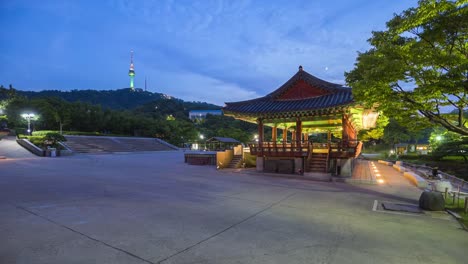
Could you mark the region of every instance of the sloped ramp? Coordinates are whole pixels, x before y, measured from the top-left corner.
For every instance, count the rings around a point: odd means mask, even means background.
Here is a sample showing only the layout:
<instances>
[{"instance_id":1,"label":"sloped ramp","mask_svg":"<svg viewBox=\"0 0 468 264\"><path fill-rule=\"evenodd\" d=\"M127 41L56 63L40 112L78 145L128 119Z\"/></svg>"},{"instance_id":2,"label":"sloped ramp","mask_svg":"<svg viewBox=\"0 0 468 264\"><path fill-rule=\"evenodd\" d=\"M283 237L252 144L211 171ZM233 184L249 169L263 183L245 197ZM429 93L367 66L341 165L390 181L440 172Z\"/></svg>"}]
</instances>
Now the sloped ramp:
<instances>
[{"instance_id":1,"label":"sloped ramp","mask_svg":"<svg viewBox=\"0 0 468 264\"><path fill-rule=\"evenodd\" d=\"M65 143L71 150L77 153L104 154L110 153L125 152L161 151L173 151L177 149L175 146L173 146L166 142L163 143L162 140L153 138L123 137L114 137L92 136L65 136L67 140Z\"/></svg>"},{"instance_id":2,"label":"sloped ramp","mask_svg":"<svg viewBox=\"0 0 468 264\"><path fill-rule=\"evenodd\" d=\"M14 136L9 136L2 138L0 141L0 157L7 158L5 159L16 158L38 158L38 157L24 148L16 142L16 137Z\"/></svg>"}]
</instances>

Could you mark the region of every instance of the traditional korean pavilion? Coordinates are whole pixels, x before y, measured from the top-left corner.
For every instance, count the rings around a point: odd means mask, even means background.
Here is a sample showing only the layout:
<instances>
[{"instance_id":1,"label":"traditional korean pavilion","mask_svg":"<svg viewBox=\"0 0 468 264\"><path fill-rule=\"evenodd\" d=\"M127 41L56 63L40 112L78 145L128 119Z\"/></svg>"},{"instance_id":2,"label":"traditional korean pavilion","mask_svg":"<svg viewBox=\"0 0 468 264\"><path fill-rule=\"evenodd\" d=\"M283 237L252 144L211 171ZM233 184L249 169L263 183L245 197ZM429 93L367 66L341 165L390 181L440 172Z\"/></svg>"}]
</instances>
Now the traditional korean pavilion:
<instances>
[{"instance_id":1,"label":"traditional korean pavilion","mask_svg":"<svg viewBox=\"0 0 468 264\"><path fill-rule=\"evenodd\" d=\"M359 130L373 127L379 114L365 109L357 104L353 99L351 88L321 80L303 70L300 65L298 72L279 88L266 96L246 101L228 102L223 109L224 114L242 120L258 124L258 141L249 145L251 154L257 156L257 170L266 171L303 174L305 172L329 173L347 176L351 176L353 165L353 160L360 154L362 143L357 140L357 134ZM308 136L314 133L323 133L327 135L326 142L316 143ZM271 128L271 140L266 140L264 131L266 126Z\"/></svg>"}]
</instances>

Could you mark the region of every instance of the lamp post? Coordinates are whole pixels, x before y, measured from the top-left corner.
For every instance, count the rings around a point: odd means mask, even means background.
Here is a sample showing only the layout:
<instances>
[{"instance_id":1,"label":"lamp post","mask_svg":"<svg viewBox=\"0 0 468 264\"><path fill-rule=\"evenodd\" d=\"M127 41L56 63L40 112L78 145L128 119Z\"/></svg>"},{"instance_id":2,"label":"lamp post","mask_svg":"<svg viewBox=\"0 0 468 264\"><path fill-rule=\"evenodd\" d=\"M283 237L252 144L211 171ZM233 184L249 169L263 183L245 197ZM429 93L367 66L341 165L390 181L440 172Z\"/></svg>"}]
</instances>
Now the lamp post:
<instances>
[{"instance_id":1,"label":"lamp post","mask_svg":"<svg viewBox=\"0 0 468 264\"><path fill-rule=\"evenodd\" d=\"M31 128L30 124L31 118L33 118L35 115L32 113L24 113L26 114L22 114L22 117L26 119L27 119L28 123L28 129L27 131L30 136L31 134Z\"/></svg>"},{"instance_id":2,"label":"lamp post","mask_svg":"<svg viewBox=\"0 0 468 264\"><path fill-rule=\"evenodd\" d=\"M199 138L200 136L200 147L201 149L201 145L203 141L204 137L204 135L200 134ZM206 149L206 145L205 143L204 149Z\"/></svg>"}]
</instances>

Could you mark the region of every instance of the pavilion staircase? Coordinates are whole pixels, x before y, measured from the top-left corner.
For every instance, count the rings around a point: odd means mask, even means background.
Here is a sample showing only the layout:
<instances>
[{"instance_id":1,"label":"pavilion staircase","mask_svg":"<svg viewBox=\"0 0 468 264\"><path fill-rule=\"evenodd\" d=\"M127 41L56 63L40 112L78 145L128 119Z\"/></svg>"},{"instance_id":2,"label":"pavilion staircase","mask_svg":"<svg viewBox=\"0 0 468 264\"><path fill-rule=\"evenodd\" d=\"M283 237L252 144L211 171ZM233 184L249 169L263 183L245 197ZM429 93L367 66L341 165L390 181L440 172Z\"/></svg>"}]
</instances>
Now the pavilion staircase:
<instances>
[{"instance_id":1,"label":"pavilion staircase","mask_svg":"<svg viewBox=\"0 0 468 264\"><path fill-rule=\"evenodd\" d=\"M241 167L242 159L242 155L234 155L233 159L231 161L227 167L228 168L239 168Z\"/></svg>"},{"instance_id":2,"label":"pavilion staircase","mask_svg":"<svg viewBox=\"0 0 468 264\"><path fill-rule=\"evenodd\" d=\"M311 153L311 155L309 161L309 172L315 172L326 173L327 171L327 164L328 154L326 153Z\"/></svg>"}]
</instances>

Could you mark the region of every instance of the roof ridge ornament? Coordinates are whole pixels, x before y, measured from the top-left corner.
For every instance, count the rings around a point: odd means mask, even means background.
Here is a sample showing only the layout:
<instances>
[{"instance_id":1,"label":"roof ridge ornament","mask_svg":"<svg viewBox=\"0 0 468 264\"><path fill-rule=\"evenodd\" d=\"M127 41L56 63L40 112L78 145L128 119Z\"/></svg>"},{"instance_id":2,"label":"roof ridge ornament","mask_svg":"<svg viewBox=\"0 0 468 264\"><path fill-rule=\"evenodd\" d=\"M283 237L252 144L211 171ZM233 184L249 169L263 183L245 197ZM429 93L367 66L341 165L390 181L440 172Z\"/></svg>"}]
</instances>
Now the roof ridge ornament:
<instances>
[{"instance_id":1,"label":"roof ridge ornament","mask_svg":"<svg viewBox=\"0 0 468 264\"><path fill-rule=\"evenodd\" d=\"M302 65L299 65L299 71L303 71L303 69Z\"/></svg>"}]
</instances>

